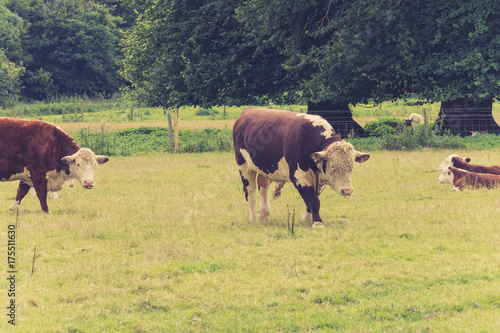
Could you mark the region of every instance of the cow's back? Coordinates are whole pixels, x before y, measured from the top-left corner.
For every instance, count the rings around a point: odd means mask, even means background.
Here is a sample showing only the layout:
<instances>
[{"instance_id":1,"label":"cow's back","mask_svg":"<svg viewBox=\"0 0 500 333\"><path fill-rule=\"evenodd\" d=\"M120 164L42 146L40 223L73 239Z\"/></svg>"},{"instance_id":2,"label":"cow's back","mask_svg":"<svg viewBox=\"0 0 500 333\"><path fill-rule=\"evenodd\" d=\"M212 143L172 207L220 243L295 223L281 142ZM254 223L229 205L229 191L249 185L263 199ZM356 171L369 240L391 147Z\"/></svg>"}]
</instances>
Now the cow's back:
<instances>
[{"instance_id":1,"label":"cow's back","mask_svg":"<svg viewBox=\"0 0 500 333\"><path fill-rule=\"evenodd\" d=\"M59 168L61 166L60 159L66 155L70 155L77 151L79 147L74 140L58 127L46 122L34 120L23 120L12 118L0 118L0 179L8 179L10 175L22 172L26 168L31 172L38 172L42 173Z\"/></svg>"},{"instance_id":2,"label":"cow's back","mask_svg":"<svg viewBox=\"0 0 500 333\"><path fill-rule=\"evenodd\" d=\"M245 110L235 123L233 127L233 135L236 160L239 165L246 163L241 151L243 150L249 155L253 163L266 173L272 173L277 167L280 160L284 157L288 163L295 165L299 163L311 163L309 157L312 152L324 150L330 143L341 140L331 126L321 117L281 110L255 109L250 108Z\"/></svg>"}]
</instances>

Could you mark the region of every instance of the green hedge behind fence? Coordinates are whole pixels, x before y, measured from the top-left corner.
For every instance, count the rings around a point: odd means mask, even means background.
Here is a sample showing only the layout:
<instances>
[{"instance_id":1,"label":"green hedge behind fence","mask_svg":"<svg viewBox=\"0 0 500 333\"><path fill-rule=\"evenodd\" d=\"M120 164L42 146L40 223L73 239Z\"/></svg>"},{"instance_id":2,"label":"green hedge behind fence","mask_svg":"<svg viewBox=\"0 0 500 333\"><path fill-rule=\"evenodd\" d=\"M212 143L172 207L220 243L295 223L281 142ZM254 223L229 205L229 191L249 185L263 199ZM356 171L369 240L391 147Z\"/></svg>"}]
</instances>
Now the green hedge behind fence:
<instances>
[{"instance_id":1,"label":"green hedge behind fence","mask_svg":"<svg viewBox=\"0 0 500 333\"><path fill-rule=\"evenodd\" d=\"M91 131L87 129L80 130L75 136L75 140L80 146L89 148L99 154L130 156L128 155L141 155L156 152L170 152L169 134L167 128L161 127L143 127L121 130L113 132L106 132L103 126L100 131ZM182 153L189 153L217 151L229 151L233 148L232 131L228 129L206 129L202 130L179 130L179 151Z\"/></svg>"},{"instance_id":2,"label":"green hedge behind fence","mask_svg":"<svg viewBox=\"0 0 500 333\"><path fill-rule=\"evenodd\" d=\"M75 136L75 140L80 146L89 148L99 154L128 156L133 155L140 155L158 152L170 152L168 129L163 127L144 127L108 132L102 127L100 131L91 131L87 129L80 130ZM351 138L347 139L359 150L371 151L376 150L396 150L409 151L427 147L431 148L446 149L500 149L500 136L494 135L481 135L463 138L456 136L448 135L438 136L432 131L425 137L422 125L414 129L406 127L402 133L388 134L381 137ZM219 151L231 151L233 148L232 129L205 129L203 130L179 130L179 152L184 153L195 153Z\"/></svg>"}]
</instances>

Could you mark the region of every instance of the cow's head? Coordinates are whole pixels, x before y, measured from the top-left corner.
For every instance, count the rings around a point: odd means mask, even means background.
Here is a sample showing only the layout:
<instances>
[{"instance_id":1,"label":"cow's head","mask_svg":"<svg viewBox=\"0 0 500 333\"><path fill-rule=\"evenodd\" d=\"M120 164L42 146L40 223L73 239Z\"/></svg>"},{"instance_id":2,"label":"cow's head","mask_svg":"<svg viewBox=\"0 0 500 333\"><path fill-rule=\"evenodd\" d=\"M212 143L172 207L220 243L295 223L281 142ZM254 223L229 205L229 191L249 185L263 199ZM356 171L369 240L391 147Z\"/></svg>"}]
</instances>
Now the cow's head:
<instances>
[{"instance_id":1,"label":"cow's head","mask_svg":"<svg viewBox=\"0 0 500 333\"><path fill-rule=\"evenodd\" d=\"M313 153L309 156L317 165L322 181L329 185L339 194L347 197L352 193L353 189L351 179L355 161L361 163L369 159L370 155L361 152L355 151L353 145L344 141L339 141L333 143L323 151Z\"/></svg>"},{"instance_id":2,"label":"cow's head","mask_svg":"<svg viewBox=\"0 0 500 333\"><path fill-rule=\"evenodd\" d=\"M453 163L452 159L456 157L460 157L456 154L451 154L453 155L448 156L444 161L439 167L439 170L442 171L445 169L447 169L448 166Z\"/></svg>"},{"instance_id":3,"label":"cow's head","mask_svg":"<svg viewBox=\"0 0 500 333\"><path fill-rule=\"evenodd\" d=\"M448 156L444 161L439 167L440 171L442 171L448 167L449 165L453 165L457 162L466 163L468 163L472 160L469 158L468 157L463 159L461 158L456 154L451 154L453 155Z\"/></svg>"},{"instance_id":4,"label":"cow's head","mask_svg":"<svg viewBox=\"0 0 500 333\"><path fill-rule=\"evenodd\" d=\"M74 154L69 156L64 157L60 160L69 167L70 174L70 178L77 179L81 183L84 188L88 189L92 189L94 186L94 170L97 164L103 164L109 161L109 157L102 155L95 155L90 149L86 148L82 148Z\"/></svg>"},{"instance_id":5,"label":"cow's head","mask_svg":"<svg viewBox=\"0 0 500 333\"><path fill-rule=\"evenodd\" d=\"M443 184L449 184L453 185L454 175L450 168L451 164L449 164L447 165L441 169L441 174L438 178L438 181Z\"/></svg>"}]
</instances>

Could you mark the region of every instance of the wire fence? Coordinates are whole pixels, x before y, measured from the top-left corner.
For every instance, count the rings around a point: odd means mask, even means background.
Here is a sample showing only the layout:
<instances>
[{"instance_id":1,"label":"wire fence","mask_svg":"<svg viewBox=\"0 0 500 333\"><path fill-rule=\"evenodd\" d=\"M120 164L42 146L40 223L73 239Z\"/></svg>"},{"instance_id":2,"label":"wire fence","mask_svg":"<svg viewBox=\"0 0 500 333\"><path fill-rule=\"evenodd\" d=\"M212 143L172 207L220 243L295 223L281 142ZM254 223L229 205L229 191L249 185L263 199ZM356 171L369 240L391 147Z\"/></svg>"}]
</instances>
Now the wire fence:
<instances>
[{"instance_id":1,"label":"wire fence","mask_svg":"<svg viewBox=\"0 0 500 333\"><path fill-rule=\"evenodd\" d=\"M342 137L353 135L359 137L370 136L365 132L366 124L376 121L380 121L394 118L402 122L408 126L424 126L430 130L434 130L439 134L445 134L465 136L484 134L500 134L500 110L483 109L477 108L448 109L442 110L439 108L414 108L386 110L375 108L358 108L351 110L325 110L309 112L309 113L319 115L327 120Z\"/></svg>"}]
</instances>

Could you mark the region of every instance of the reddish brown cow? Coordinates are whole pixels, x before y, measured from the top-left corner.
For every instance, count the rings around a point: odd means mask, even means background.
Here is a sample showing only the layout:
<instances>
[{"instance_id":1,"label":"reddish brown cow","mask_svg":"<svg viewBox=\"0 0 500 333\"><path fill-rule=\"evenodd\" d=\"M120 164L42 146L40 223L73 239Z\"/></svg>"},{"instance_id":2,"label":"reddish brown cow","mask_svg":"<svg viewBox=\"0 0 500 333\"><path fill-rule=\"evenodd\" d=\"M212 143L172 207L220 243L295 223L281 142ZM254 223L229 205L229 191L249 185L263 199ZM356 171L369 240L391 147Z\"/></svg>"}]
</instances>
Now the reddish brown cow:
<instances>
[{"instance_id":1,"label":"reddish brown cow","mask_svg":"<svg viewBox=\"0 0 500 333\"><path fill-rule=\"evenodd\" d=\"M471 172L464 170L459 169L451 165L443 170L441 175L438 180L439 182L444 183L448 183L453 184L453 191L459 191L465 189L472 189L485 188L490 189L495 188L500 186L500 175Z\"/></svg>"},{"instance_id":2,"label":"reddish brown cow","mask_svg":"<svg viewBox=\"0 0 500 333\"><path fill-rule=\"evenodd\" d=\"M500 175L500 166L489 166L477 165L468 163L470 160L470 158L463 159L457 156L456 156L451 159L451 160L454 167L465 170L478 173L493 174Z\"/></svg>"},{"instance_id":3,"label":"reddish brown cow","mask_svg":"<svg viewBox=\"0 0 500 333\"><path fill-rule=\"evenodd\" d=\"M42 121L30 120L22 120L11 118L0 118L0 181L21 181L18 188L16 199L18 205L33 185L40 202L42 211L49 212L47 204L47 179L49 171L54 171L61 174L61 180L77 179L85 188L90 189L94 187L94 170L96 165L105 163L110 159L106 156L97 156L89 149L79 147L72 138L57 126Z\"/></svg>"}]
</instances>

